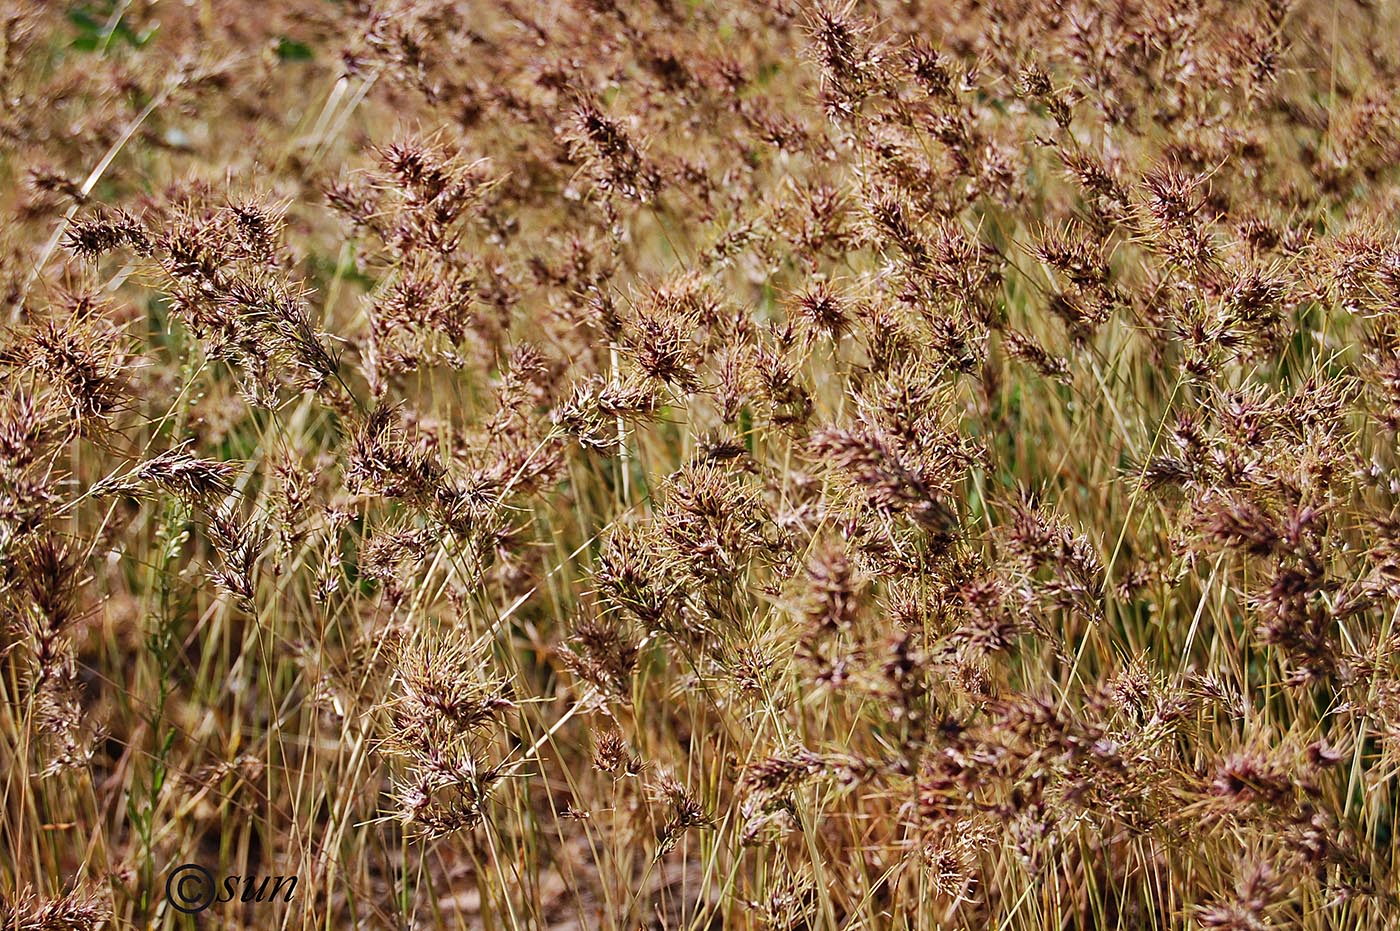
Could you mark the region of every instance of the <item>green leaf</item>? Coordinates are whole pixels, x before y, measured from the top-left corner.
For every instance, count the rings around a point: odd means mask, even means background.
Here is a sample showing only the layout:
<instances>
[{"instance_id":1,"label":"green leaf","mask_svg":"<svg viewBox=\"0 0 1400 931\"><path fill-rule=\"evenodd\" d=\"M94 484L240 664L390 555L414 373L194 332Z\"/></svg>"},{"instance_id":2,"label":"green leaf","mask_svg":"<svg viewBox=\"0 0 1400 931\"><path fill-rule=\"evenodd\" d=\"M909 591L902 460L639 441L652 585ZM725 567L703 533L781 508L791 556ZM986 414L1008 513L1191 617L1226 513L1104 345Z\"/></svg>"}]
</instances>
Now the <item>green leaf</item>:
<instances>
[{"instance_id":1,"label":"green leaf","mask_svg":"<svg viewBox=\"0 0 1400 931\"><path fill-rule=\"evenodd\" d=\"M313 60L314 56L310 47L303 43L293 40L286 36L280 36L276 46L276 54L281 61L308 61Z\"/></svg>"},{"instance_id":2,"label":"green leaf","mask_svg":"<svg viewBox=\"0 0 1400 931\"><path fill-rule=\"evenodd\" d=\"M101 32L104 24L81 7L68 11L67 17L81 32L95 35Z\"/></svg>"}]
</instances>

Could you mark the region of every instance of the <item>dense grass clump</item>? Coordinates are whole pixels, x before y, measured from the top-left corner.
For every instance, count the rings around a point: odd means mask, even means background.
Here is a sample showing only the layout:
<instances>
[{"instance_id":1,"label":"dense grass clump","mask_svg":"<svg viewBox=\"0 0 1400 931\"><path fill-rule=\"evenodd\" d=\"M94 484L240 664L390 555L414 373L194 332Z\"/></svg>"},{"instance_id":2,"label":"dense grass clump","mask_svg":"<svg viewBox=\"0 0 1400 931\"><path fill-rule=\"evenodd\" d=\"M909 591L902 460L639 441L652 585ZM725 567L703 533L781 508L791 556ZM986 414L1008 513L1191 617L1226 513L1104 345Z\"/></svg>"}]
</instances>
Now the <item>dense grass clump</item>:
<instances>
[{"instance_id":1,"label":"dense grass clump","mask_svg":"<svg viewBox=\"0 0 1400 931\"><path fill-rule=\"evenodd\" d=\"M0 930L191 927L421 929L1394 929L1400 889L1400 7L1391 3L1189 0L808 3L804 0L300 0L229 2L9 0L0 19ZM165 879L187 862L221 877L296 876L291 902L216 902L198 918L172 907Z\"/></svg>"}]
</instances>

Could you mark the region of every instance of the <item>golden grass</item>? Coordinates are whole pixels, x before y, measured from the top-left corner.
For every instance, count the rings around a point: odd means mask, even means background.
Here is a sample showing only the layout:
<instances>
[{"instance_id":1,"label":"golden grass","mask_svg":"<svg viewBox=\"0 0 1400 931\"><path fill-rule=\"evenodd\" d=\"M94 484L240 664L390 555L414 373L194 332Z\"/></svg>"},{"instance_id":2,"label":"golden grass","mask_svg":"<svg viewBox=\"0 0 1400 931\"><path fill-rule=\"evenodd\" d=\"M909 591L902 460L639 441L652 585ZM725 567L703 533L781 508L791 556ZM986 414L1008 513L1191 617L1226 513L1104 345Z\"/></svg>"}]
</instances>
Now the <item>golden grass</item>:
<instances>
[{"instance_id":1,"label":"golden grass","mask_svg":"<svg viewBox=\"0 0 1400 931\"><path fill-rule=\"evenodd\" d=\"M0 928L31 931L108 927L969 929L1394 928L1400 714L1397 428L1400 424L1400 23L1391 5L1264 2L729 3L296 0L279 4L89 0L0 9L0 279L5 317L0 367ZM165 884L181 863L224 877L297 877L290 901L217 901L196 917L179 911Z\"/></svg>"}]
</instances>

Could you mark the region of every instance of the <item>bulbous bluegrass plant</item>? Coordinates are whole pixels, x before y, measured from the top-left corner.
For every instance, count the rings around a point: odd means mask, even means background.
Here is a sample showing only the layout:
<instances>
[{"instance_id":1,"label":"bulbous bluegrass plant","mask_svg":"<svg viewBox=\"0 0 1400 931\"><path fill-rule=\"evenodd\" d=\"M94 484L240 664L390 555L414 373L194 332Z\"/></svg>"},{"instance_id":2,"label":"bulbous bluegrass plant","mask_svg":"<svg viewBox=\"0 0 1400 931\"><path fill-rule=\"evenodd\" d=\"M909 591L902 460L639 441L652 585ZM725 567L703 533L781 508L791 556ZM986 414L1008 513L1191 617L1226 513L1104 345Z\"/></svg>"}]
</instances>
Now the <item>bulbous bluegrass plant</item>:
<instances>
[{"instance_id":1,"label":"bulbous bluegrass plant","mask_svg":"<svg viewBox=\"0 0 1400 931\"><path fill-rule=\"evenodd\" d=\"M1400 912L1400 510L1400 7L1390 3L1188 0L805 3L786 0L369 0L256 2L10 1L0 11L0 928L12 931L194 926L161 895L170 868L196 862L216 875L298 877L292 902L218 902L203 920L228 928L1389 929Z\"/></svg>"}]
</instances>

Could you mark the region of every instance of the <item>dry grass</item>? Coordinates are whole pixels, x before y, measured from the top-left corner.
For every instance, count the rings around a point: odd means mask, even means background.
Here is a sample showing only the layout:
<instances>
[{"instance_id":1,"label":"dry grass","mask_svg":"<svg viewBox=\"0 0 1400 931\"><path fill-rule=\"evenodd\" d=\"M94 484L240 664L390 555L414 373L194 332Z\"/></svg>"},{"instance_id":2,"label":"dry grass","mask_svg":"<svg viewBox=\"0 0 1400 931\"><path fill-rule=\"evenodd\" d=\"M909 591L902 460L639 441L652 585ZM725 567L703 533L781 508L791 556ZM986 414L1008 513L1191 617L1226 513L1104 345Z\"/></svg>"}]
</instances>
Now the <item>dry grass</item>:
<instances>
[{"instance_id":1,"label":"dry grass","mask_svg":"<svg viewBox=\"0 0 1400 931\"><path fill-rule=\"evenodd\" d=\"M694 0L223 2L0 3L0 925L5 931L143 927L831 929L1395 929L1400 731L1400 456L1400 10L1393 3L1237 1L803 3ZM182 862L222 875L296 875L291 903L219 903L197 919L169 907L164 878Z\"/></svg>"}]
</instances>

